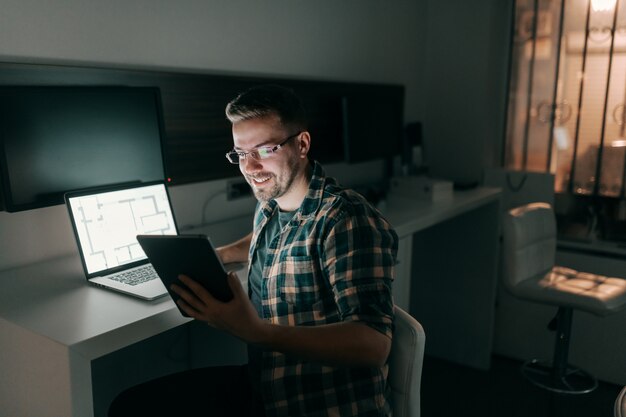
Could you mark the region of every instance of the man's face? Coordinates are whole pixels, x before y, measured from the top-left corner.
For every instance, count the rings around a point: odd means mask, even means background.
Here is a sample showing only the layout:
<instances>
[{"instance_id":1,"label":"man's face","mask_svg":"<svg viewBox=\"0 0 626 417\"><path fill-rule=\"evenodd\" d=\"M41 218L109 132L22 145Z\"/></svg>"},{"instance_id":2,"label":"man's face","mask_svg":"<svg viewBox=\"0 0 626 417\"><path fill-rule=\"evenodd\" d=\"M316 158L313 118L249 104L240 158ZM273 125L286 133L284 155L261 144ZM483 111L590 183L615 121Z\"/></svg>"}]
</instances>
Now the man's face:
<instances>
[{"instance_id":1,"label":"man's face","mask_svg":"<svg viewBox=\"0 0 626 417\"><path fill-rule=\"evenodd\" d=\"M266 159L257 160L249 155L239 163L240 170L259 201L267 201L284 196L289 190L298 173L299 161L295 143L298 138L294 138L272 154ZM286 131L275 115L266 117L248 120L233 123L232 130L235 150L248 152L261 147L273 147L297 132Z\"/></svg>"}]
</instances>

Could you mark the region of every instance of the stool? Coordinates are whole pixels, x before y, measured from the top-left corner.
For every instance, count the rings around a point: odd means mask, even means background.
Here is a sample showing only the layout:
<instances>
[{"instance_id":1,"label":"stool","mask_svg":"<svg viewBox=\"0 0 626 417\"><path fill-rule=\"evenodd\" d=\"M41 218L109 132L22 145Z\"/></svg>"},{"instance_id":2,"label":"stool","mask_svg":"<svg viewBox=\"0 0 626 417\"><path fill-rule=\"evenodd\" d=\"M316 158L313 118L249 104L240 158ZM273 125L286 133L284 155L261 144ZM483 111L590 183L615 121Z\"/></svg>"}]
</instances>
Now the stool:
<instances>
[{"instance_id":1,"label":"stool","mask_svg":"<svg viewBox=\"0 0 626 417\"><path fill-rule=\"evenodd\" d=\"M558 310L555 323L556 335L554 354L552 362L546 362L535 359L525 362L522 366L522 374L536 385L551 391L568 394L583 394L593 391L597 386L597 380L588 373L569 364L568 357L571 328L574 309L588 312L598 316L604 316L617 312L626 306L626 280L619 278L612 278L579 271L554 265L556 250L556 221L552 207L546 203L531 203L508 211L505 215L503 226L503 247L504 265L503 282L507 290L513 295L522 299L557 306Z\"/></svg>"}]
</instances>

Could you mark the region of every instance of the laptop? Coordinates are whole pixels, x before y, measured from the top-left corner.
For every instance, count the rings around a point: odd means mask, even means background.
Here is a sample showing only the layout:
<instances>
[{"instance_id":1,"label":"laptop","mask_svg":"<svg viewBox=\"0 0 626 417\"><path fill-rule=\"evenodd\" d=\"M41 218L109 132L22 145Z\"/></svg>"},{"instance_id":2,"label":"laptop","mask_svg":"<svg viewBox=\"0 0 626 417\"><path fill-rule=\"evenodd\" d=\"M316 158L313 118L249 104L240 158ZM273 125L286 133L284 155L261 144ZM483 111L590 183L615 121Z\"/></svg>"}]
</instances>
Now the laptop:
<instances>
[{"instance_id":1,"label":"laptop","mask_svg":"<svg viewBox=\"0 0 626 417\"><path fill-rule=\"evenodd\" d=\"M90 284L120 292L147 300L152 300L166 295L167 291L135 237L140 234L169 235L177 235L177 228L166 186L163 181L145 183L131 183L108 187L99 187L65 193L65 199L85 275Z\"/></svg>"}]
</instances>

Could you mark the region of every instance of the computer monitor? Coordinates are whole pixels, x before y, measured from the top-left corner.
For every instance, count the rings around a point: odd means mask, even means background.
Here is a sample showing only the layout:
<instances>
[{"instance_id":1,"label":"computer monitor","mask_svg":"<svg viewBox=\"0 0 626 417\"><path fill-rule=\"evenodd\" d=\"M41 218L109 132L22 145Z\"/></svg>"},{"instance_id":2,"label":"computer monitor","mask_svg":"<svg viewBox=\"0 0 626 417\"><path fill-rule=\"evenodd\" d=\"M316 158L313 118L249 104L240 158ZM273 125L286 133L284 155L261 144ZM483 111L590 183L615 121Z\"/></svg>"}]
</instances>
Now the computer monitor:
<instances>
[{"instance_id":1,"label":"computer monitor","mask_svg":"<svg viewBox=\"0 0 626 417\"><path fill-rule=\"evenodd\" d=\"M164 130L159 88L153 87L67 86L1 86L0 92L0 180L5 211L18 211L62 204L64 192L73 190L114 183L161 180L165 178L163 155Z\"/></svg>"}]
</instances>

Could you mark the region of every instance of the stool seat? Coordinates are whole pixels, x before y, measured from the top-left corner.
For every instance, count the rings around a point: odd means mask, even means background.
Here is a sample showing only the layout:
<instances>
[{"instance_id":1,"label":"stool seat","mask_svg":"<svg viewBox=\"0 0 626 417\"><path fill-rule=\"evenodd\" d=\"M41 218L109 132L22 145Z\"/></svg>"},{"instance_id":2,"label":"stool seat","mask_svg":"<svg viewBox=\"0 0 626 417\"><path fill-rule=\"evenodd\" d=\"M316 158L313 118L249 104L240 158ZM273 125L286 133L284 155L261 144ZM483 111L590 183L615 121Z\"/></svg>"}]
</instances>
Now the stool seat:
<instances>
[{"instance_id":1,"label":"stool seat","mask_svg":"<svg viewBox=\"0 0 626 417\"><path fill-rule=\"evenodd\" d=\"M515 284L512 290L518 297L557 306L566 306L602 317L618 312L626 306L626 280L577 271L573 269L559 266L555 266L546 273L536 275Z\"/></svg>"}]
</instances>

